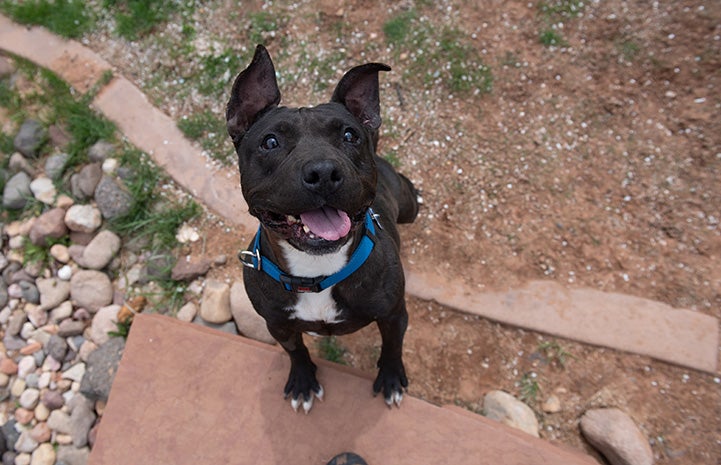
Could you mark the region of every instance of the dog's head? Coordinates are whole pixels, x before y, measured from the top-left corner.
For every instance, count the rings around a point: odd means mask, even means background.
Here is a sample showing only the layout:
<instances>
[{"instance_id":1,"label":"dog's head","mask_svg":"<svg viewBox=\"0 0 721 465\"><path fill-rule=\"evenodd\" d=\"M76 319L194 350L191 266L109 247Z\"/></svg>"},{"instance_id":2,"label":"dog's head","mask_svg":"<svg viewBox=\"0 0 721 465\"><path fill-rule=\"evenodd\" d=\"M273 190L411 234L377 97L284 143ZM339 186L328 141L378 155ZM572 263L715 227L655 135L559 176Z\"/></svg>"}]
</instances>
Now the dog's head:
<instances>
[{"instance_id":1,"label":"dog's head","mask_svg":"<svg viewBox=\"0 0 721 465\"><path fill-rule=\"evenodd\" d=\"M370 63L353 68L339 81L330 102L310 108L278 107L281 98L272 61L266 49L259 44L251 63L235 80L226 112L227 128L238 155L242 191L252 215L256 216L267 230L299 249L314 254L332 253L348 241L352 234L363 222L367 210L375 197L377 177L374 156L378 130L381 125L378 72L391 70L386 64Z\"/></svg>"}]
</instances>

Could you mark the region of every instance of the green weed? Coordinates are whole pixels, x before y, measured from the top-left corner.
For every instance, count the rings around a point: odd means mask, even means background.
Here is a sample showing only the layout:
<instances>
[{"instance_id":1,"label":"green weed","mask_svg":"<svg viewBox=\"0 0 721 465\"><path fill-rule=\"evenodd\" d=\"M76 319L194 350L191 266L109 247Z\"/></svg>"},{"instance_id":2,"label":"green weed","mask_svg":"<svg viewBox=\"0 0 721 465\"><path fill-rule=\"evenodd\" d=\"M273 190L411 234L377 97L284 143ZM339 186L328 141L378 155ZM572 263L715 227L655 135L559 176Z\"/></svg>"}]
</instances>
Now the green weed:
<instances>
[{"instance_id":1,"label":"green weed","mask_svg":"<svg viewBox=\"0 0 721 465\"><path fill-rule=\"evenodd\" d=\"M102 5L107 9L113 12L116 23L116 31L120 36L129 40L136 40L152 31L158 25L168 20L170 14L177 10L177 3L163 0L105 0Z\"/></svg>"},{"instance_id":2,"label":"green weed","mask_svg":"<svg viewBox=\"0 0 721 465\"><path fill-rule=\"evenodd\" d=\"M21 107L21 99L17 92L13 89L9 79L0 80L0 106L4 107L14 113Z\"/></svg>"},{"instance_id":3,"label":"green weed","mask_svg":"<svg viewBox=\"0 0 721 465\"><path fill-rule=\"evenodd\" d=\"M249 14L249 19L250 23L249 28L249 39L251 44L260 44L264 43L267 34L277 31L284 19L273 13L264 11Z\"/></svg>"},{"instance_id":4,"label":"green weed","mask_svg":"<svg viewBox=\"0 0 721 465\"><path fill-rule=\"evenodd\" d=\"M401 13L385 22L383 26L383 31L388 43L395 46L405 45L412 31L413 25L417 18L417 13L411 10L411 11Z\"/></svg>"},{"instance_id":5,"label":"green weed","mask_svg":"<svg viewBox=\"0 0 721 465\"><path fill-rule=\"evenodd\" d=\"M477 49L467 41L464 32L454 27L437 28L432 24L419 18L416 12L412 11L400 13L386 22L383 28L386 40L394 49L397 59L402 53L410 57L410 63L404 75L405 79L414 80L420 78L427 88L433 87L438 83L445 85L449 91L462 94L472 92L486 93L492 90L493 78L490 68L484 64Z\"/></svg>"},{"instance_id":6,"label":"green weed","mask_svg":"<svg viewBox=\"0 0 721 465\"><path fill-rule=\"evenodd\" d=\"M40 25L59 35L70 38L78 38L93 27L95 21L85 1L79 0L28 0L22 1L14 0L1 3L0 10L6 13L18 23L30 25Z\"/></svg>"},{"instance_id":7,"label":"green weed","mask_svg":"<svg viewBox=\"0 0 721 465\"><path fill-rule=\"evenodd\" d=\"M160 287L162 291L162 300L169 309L178 310L185 302L185 295L188 289L188 284L183 282L177 281L170 279L166 279L164 280L157 280L156 282Z\"/></svg>"},{"instance_id":8,"label":"green weed","mask_svg":"<svg viewBox=\"0 0 721 465\"><path fill-rule=\"evenodd\" d=\"M347 364L344 359L344 356L347 351L339 343L335 336L328 337L324 337L318 340L317 344L320 356L324 359L336 363L343 364Z\"/></svg>"},{"instance_id":9,"label":"green weed","mask_svg":"<svg viewBox=\"0 0 721 465\"><path fill-rule=\"evenodd\" d=\"M571 18L577 17L582 11L584 7L584 0L554 0L549 2L543 1L539 3L539 10L545 15L550 17Z\"/></svg>"},{"instance_id":10,"label":"green weed","mask_svg":"<svg viewBox=\"0 0 721 465\"><path fill-rule=\"evenodd\" d=\"M16 59L19 71L39 83L42 91L37 93L30 93L21 99L13 89L0 84L0 99L3 105L7 104L11 113L23 116L24 108L40 105L51 110L44 115L46 125L57 124L61 125L67 129L71 139L66 151L70 157L67 166L72 167L83 161L88 148L101 139L110 139L114 137L116 127L89 107L93 97L91 92L77 98L73 95L69 86L55 74L47 70L38 68L24 60Z\"/></svg>"},{"instance_id":11,"label":"green weed","mask_svg":"<svg viewBox=\"0 0 721 465\"><path fill-rule=\"evenodd\" d=\"M633 62L637 57L640 51L640 46L635 42L631 40L625 40L617 44L617 48L625 60L629 62Z\"/></svg>"},{"instance_id":12,"label":"green weed","mask_svg":"<svg viewBox=\"0 0 721 465\"><path fill-rule=\"evenodd\" d=\"M121 337L126 339L129 334L132 323L132 318L129 318L122 322L119 321L115 322L117 330L113 331L109 331L107 334L111 337Z\"/></svg>"},{"instance_id":13,"label":"green weed","mask_svg":"<svg viewBox=\"0 0 721 465\"><path fill-rule=\"evenodd\" d=\"M225 122L214 113L206 110L181 119L177 124L180 130L190 139L199 142L203 149L207 150L211 157L225 164L229 164L233 161L233 157L227 155L233 153L232 148L227 137Z\"/></svg>"},{"instance_id":14,"label":"green weed","mask_svg":"<svg viewBox=\"0 0 721 465\"><path fill-rule=\"evenodd\" d=\"M456 29L448 28L443 30L440 40L439 50L433 57L435 62L442 65L447 59L446 70L446 78L451 91L456 92L466 92L477 89L483 93L491 92L493 80L490 68L482 63L476 49L470 45L463 43L462 33Z\"/></svg>"},{"instance_id":15,"label":"green weed","mask_svg":"<svg viewBox=\"0 0 721 465\"><path fill-rule=\"evenodd\" d=\"M567 44L563 37L559 33L552 29L546 29L540 33L539 39L540 43L546 46L550 46L559 47L567 45Z\"/></svg>"},{"instance_id":16,"label":"green weed","mask_svg":"<svg viewBox=\"0 0 721 465\"><path fill-rule=\"evenodd\" d=\"M556 362L560 367L564 368L568 360L575 357L556 341L544 341L538 345L538 350L544 353L551 363Z\"/></svg>"},{"instance_id":17,"label":"green weed","mask_svg":"<svg viewBox=\"0 0 721 465\"><path fill-rule=\"evenodd\" d=\"M519 383L520 396L520 400L526 403L531 404L535 403L540 392L540 387L533 373L525 373L522 377Z\"/></svg>"},{"instance_id":18,"label":"green weed","mask_svg":"<svg viewBox=\"0 0 721 465\"><path fill-rule=\"evenodd\" d=\"M61 244L68 245L70 240L67 237L59 239L48 239L45 245L37 245L26 239L23 244L23 265L34 264L41 264L45 265L51 263L52 259L49 251L52 246L56 244Z\"/></svg>"},{"instance_id":19,"label":"green weed","mask_svg":"<svg viewBox=\"0 0 721 465\"><path fill-rule=\"evenodd\" d=\"M129 212L121 217L113 219L110 223L111 227L119 234L136 238L152 238L154 247L162 249L170 249L178 243L174 237L179 226L200 213L200 207L193 201L160 204L158 200L158 193L156 189L163 179L161 173L157 167L151 163L146 155L136 149L128 149L121 155L120 160L121 165L131 168L131 174L125 181L127 187L132 196L132 204Z\"/></svg>"},{"instance_id":20,"label":"green weed","mask_svg":"<svg viewBox=\"0 0 721 465\"><path fill-rule=\"evenodd\" d=\"M579 16L585 7L584 0L554 0L552 1L542 1L538 4L538 8L541 18L546 26L539 34L539 42L548 47L563 47L568 45L562 36L552 26L556 24Z\"/></svg>"},{"instance_id":21,"label":"green weed","mask_svg":"<svg viewBox=\"0 0 721 465\"><path fill-rule=\"evenodd\" d=\"M213 112L207 110L200 113L194 114L188 117L183 117L177 124L179 128L189 139L197 141L211 133L224 133L225 129L225 123Z\"/></svg>"},{"instance_id":22,"label":"green weed","mask_svg":"<svg viewBox=\"0 0 721 465\"><path fill-rule=\"evenodd\" d=\"M231 49L227 49L216 55L212 55L206 56L201 59L201 72L199 76L198 89L201 94L206 95L214 95L223 91L229 86L237 71L243 68L244 58L241 54Z\"/></svg>"}]
</instances>

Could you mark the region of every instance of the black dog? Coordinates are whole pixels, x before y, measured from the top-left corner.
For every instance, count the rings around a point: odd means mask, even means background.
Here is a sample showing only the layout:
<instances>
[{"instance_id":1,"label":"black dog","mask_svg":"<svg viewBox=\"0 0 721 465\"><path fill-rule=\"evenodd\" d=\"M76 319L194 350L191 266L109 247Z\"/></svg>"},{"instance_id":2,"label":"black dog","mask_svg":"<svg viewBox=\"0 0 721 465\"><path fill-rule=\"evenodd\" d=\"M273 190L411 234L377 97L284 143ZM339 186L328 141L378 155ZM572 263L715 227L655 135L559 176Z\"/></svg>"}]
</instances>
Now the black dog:
<instances>
[{"instance_id":1,"label":"black dog","mask_svg":"<svg viewBox=\"0 0 721 465\"><path fill-rule=\"evenodd\" d=\"M382 349L378 364L379 372L373 386L375 394L382 391L387 405L400 404L407 380L402 359L402 346L408 318L404 298L404 277L399 254L399 237L395 224L413 222L418 212L416 192L411 182L374 154L381 122L378 72L391 70L387 65L371 63L353 68L340 80L329 103L310 108L278 107L281 98L272 61L266 49L259 44L251 64L235 80L227 109L227 128L238 155L242 190L251 214L260 219L260 228L248 251L241 252L241 260L252 269L245 269L244 280L247 293L255 309L266 321L269 331L290 355L291 369L284 391L296 411L301 402L306 413L311 409L314 395L322 400L323 390L315 377L316 368L302 339L302 332L330 335L353 332L375 321L382 335Z\"/></svg>"}]
</instances>

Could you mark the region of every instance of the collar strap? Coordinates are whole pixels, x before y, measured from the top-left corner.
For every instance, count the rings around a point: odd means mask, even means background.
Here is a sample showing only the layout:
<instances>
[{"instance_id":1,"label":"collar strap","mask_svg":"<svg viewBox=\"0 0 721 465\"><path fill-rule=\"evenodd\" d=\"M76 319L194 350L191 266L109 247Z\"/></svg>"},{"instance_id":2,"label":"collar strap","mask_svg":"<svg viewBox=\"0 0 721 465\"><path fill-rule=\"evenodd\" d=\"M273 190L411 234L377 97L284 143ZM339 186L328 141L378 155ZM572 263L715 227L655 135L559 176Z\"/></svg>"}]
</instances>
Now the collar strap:
<instances>
[{"instance_id":1,"label":"collar strap","mask_svg":"<svg viewBox=\"0 0 721 465\"><path fill-rule=\"evenodd\" d=\"M253 244L253 250L245 250L240 252L238 256L243 265L265 273L276 281L282 284L286 291L301 293L311 292L318 293L344 280L363 265L374 249L376 232L374 221L381 230L382 228L378 220L379 215L375 214L370 207L365 215L364 228L364 234L358 246L351 256L347 264L339 271L329 276L305 277L292 276L284 272L266 256L261 254L260 247L261 226L256 234Z\"/></svg>"}]
</instances>

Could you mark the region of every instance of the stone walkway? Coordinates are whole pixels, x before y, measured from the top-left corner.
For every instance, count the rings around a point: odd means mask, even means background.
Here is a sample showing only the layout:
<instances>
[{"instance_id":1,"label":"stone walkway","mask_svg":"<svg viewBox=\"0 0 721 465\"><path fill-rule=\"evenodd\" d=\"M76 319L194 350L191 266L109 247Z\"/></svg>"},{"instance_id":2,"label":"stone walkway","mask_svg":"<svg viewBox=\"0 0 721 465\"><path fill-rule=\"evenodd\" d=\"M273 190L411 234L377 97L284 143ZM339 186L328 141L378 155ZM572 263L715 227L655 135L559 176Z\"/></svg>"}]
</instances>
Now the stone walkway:
<instances>
[{"instance_id":1,"label":"stone walkway","mask_svg":"<svg viewBox=\"0 0 721 465\"><path fill-rule=\"evenodd\" d=\"M718 373L719 323L717 319L694 311L672 308L664 304L641 298L586 289L567 289L553 282L533 282L523 288L505 292L483 293L457 282L449 283L440 275L423 273L413 266L406 265L409 293L453 308L514 326L601 346L649 356L664 361L712 373ZM238 187L238 175L234 170L212 168L199 149L185 139L173 120L151 105L142 92L124 77L116 75L99 93L93 103L95 107L116 124L132 144L150 154L178 183L230 223L254 229L257 223L248 213ZM83 93L91 88L112 66L87 48L74 41L61 39L40 28L24 28L0 15L0 49L21 56L53 71Z\"/></svg>"},{"instance_id":2,"label":"stone walkway","mask_svg":"<svg viewBox=\"0 0 721 465\"><path fill-rule=\"evenodd\" d=\"M596 461L588 456L563 448L457 407L438 407L406 395L402 407L389 409L382 400L371 396L372 380L348 368L319 360L318 374L327 393L324 400L307 415L293 413L288 402L283 401L279 391L287 375L288 359L279 348L187 324L162 316L141 314L136 316L90 460L90 465L151 464L195 465L200 464L276 464L321 465L340 452L353 451L364 457L369 464L405 465L418 464L595 465Z\"/></svg>"}]
</instances>

